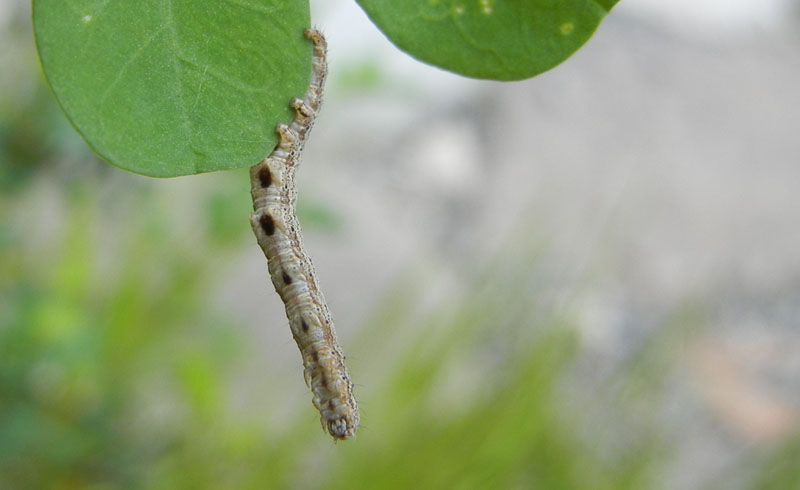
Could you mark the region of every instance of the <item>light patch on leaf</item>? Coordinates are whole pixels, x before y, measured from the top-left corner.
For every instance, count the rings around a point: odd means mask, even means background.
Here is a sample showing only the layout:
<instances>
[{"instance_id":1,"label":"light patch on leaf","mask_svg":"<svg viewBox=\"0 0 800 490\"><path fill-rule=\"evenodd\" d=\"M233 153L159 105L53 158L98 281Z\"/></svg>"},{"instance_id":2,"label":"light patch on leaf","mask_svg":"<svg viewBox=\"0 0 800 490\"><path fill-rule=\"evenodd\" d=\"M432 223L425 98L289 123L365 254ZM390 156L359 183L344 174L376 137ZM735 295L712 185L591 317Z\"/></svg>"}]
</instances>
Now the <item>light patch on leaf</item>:
<instances>
[{"instance_id":1,"label":"light patch on leaf","mask_svg":"<svg viewBox=\"0 0 800 490\"><path fill-rule=\"evenodd\" d=\"M82 17L82 21L85 23L90 23L93 17L91 16L93 15L87 14Z\"/></svg>"},{"instance_id":2,"label":"light patch on leaf","mask_svg":"<svg viewBox=\"0 0 800 490\"><path fill-rule=\"evenodd\" d=\"M453 7L453 12L458 15L460 15L464 14L465 10L464 6L461 4L454 4Z\"/></svg>"},{"instance_id":3,"label":"light patch on leaf","mask_svg":"<svg viewBox=\"0 0 800 490\"><path fill-rule=\"evenodd\" d=\"M559 30L562 35L567 35L571 34L574 30L575 26L573 22L567 22L560 25Z\"/></svg>"},{"instance_id":4,"label":"light patch on leaf","mask_svg":"<svg viewBox=\"0 0 800 490\"><path fill-rule=\"evenodd\" d=\"M490 15L493 10L492 3L494 3L490 0L479 0L479 2L481 9L482 13L486 15Z\"/></svg>"}]
</instances>

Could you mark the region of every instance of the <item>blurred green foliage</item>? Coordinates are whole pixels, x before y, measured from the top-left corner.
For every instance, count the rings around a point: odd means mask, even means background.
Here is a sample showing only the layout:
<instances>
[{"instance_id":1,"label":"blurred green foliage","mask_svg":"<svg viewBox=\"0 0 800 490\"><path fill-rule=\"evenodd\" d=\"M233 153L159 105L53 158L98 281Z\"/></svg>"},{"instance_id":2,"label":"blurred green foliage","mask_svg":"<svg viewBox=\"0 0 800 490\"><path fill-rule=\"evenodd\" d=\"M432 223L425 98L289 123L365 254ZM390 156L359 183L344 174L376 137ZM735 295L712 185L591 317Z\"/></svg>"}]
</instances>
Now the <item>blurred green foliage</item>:
<instances>
[{"instance_id":1,"label":"blurred green foliage","mask_svg":"<svg viewBox=\"0 0 800 490\"><path fill-rule=\"evenodd\" d=\"M142 472L167 446L181 442L183 426L202 417L211 418L222 402L218 387L237 342L225 329L226 322L204 311L200 303L205 282L200 257L173 240L158 221L160 214L141 203L149 218L132 223L119 257L112 253L114 274L101 270L96 236L103 224L98 199L91 190L97 182L75 183L63 206L44 216L51 219L45 237L49 243L39 247L20 231L1 248L3 313L0 331L0 488L80 488L97 483L126 489L141 479ZM141 407L143 391L157 404L171 405L169 393L180 393L172 406L177 422L162 418L151 421ZM23 200L19 204L3 202L3 209L25 214L32 202ZM12 222L25 224L24 218L13 216ZM161 428L151 426L152 422L167 424ZM166 393L163 399L156 394L162 389ZM148 440L146 433L158 436Z\"/></svg>"},{"instance_id":2,"label":"blurred green foliage","mask_svg":"<svg viewBox=\"0 0 800 490\"><path fill-rule=\"evenodd\" d=\"M229 384L244 369L236 360L249 355L243 331L214 309L210 294L220 269L208 263L208 256L231 256L241 250L242 235L213 223L242 213L236 186L225 184L199 197L206 215L197 221L211 224L189 234L172 224L153 188L159 181L118 184L102 176L66 181L59 191L64 199L46 229L47 244L34 243L37 233L27 236L25 215L32 208L25 191L3 199L4 220L20 226L2 245L2 324L0 328L0 488L525 488L642 488L651 476L652 451L624 451L613 456L589 449L573 425L579 423L558 394L558 381L575 354L576 340L568 321L542 318L524 305L525 289L509 297L507 279L520 279L531 271L494 263L466 296L421 315L419 329L404 328L424 292L414 287L414 276L399 284L375 310L369 326L350 351L367 353L355 366L390 366L372 390L361 388L365 425L356 441L334 445L314 423L311 403L299 407L304 416L286 420L279 430L267 427L261 418L235 410L227 401ZM105 252L103 233L111 228L115 234ZM99 190L103 185L116 187L110 194ZM243 174L230 179L246 185ZM241 218L242 234L249 231Z\"/></svg>"}]
</instances>

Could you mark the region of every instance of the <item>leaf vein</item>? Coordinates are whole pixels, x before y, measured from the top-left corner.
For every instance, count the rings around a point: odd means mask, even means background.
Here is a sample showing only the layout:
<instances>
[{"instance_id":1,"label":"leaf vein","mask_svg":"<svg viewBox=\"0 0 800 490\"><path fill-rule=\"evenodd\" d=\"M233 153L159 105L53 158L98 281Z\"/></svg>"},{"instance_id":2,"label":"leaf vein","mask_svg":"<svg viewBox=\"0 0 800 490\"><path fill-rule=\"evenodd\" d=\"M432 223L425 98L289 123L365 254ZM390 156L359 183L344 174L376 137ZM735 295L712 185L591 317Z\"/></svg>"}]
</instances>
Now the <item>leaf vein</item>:
<instances>
[{"instance_id":1,"label":"leaf vein","mask_svg":"<svg viewBox=\"0 0 800 490\"><path fill-rule=\"evenodd\" d=\"M193 134L191 127L191 122L186 105L186 98L182 81L181 73L182 71L178 56L179 42L172 6L172 0L168 0L164 3L165 7L165 24L172 38L172 43L175 48L176 55L172 57L175 75L178 104L180 111L180 118L185 135L189 138L188 142L191 146L191 141ZM196 163L193 161L193 165L196 171Z\"/></svg>"},{"instance_id":2,"label":"leaf vein","mask_svg":"<svg viewBox=\"0 0 800 490\"><path fill-rule=\"evenodd\" d=\"M136 60L140 58L142 55L159 36L166 30L167 26L163 26L155 31L138 47L124 64L120 67L118 72L114 78L106 87L103 91L99 99L99 106L104 105L105 101L111 94L117 84L125 78L126 73Z\"/></svg>"},{"instance_id":3,"label":"leaf vein","mask_svg":"<svg viewBox=\"0 0 800 490\"><path fill-rule=\"evenodd\" d=\"M211 77L221 82L242 92L251 93L266 93L268 92L267 88L261 87L257 87L243 83L243 82L212 68L210 64L202 65L196 61L180 53L176 56L178 60L192 68L202 72L202 76L205 78Z\"/></svg>"},{"instance_id":4,"label":"leaf vein","mask_svg":"<svg viewBox=\"0 0 800 490\"><path fill-rule=\"evenodd\" d=\"M224 0L229 4L247 9L256 12L260 13L267 14L271 17L275 16L276 9L272 8L268 8L264 6L250 3L243 0Z\"/></svg>"}]
</instances>

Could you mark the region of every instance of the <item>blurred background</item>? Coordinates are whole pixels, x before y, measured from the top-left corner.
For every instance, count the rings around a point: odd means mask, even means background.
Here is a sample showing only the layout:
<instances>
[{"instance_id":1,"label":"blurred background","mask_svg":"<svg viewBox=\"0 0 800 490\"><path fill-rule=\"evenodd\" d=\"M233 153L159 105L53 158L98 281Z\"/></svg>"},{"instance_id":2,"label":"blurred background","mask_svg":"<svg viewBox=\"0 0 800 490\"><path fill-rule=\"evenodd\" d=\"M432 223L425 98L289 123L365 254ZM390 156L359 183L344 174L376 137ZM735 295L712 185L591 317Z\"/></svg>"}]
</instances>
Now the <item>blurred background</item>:
<instances>
[{"instance_id":1,"label":"blurred background","mask_svg":"<svg viewBox=\"0 0 800 490\"><path fill-rule=\"evenodd\" d=\"M331 48L327 98L298 175L300 219L338 330L362 409L362 427L354 441L335 444L322 430L302 378L301 360L247 220L251 205L247 170L162 180L132 175L99 161L70 127L42 80L34 47L27 0L0 2L0 489L441 488L631 489L800 489L800 119L800 4L793 1L621 1L586 46L561 66L532 80L510 83L469 80L416 62L390 45L351 0L312 1L314 23L326 32Z\"/></svg>"}]
</instances>

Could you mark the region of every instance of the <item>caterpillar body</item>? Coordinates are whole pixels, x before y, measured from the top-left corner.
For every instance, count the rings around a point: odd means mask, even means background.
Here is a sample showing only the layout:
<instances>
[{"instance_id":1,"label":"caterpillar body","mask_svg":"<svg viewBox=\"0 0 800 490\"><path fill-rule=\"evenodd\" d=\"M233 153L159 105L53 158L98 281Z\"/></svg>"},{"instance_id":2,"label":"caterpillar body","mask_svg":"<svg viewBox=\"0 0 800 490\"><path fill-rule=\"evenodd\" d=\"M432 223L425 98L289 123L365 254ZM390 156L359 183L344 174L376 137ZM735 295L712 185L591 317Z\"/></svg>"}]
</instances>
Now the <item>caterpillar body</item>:
<instances>
[{"instance_id":1,"label":"caterpillar body","mask_svg":"<svg viewBox=\"0 0 800 490\"><path fill-rule=\"evenodd\" d=\"M320 32L308 28L304 33L313 44L312 78L304 99L295 98L290 102L296 113L289 125L279 124L275 130L279 135L279 142L269 156L251 168L251 190L254 206L250 221L258 242L266 256L271 279L276 290L284 303L292 334L302 354L305 381L312 391L314 405L320 413L323 426L335 440L352 438L359 425L359 410L353 394L353 386L346 368L331 316L320 288L310 259L303 246L300 227L296 214L296 201L295 172L300 163L301 151L321 105L323 87L327 72L326 59L327 43Z\"/></svg>"}]
</instances>

